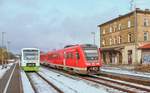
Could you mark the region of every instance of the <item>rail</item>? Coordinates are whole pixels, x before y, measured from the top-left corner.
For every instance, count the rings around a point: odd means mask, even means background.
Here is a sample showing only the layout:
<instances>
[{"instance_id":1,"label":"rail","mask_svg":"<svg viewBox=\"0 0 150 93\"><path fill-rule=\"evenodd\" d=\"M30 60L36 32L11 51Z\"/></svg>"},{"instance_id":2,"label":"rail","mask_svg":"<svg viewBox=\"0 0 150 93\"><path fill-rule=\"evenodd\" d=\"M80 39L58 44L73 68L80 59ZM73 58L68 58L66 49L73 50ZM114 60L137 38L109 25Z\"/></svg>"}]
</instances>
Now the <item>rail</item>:
<instances>
[{"instance_id":1,"label":"rail","mask_svg":"<svg viewBox=\"0 0 150 93\"><path fill-rule=\"evenodd\" d=\"M139 92L140 93L144 93L142 92L146 93L150 92L150 87L148 86L141 85L132 83L119 80L113 79L106 77L93 75L92 76L86 77L80 77L82 78L90 81L104 85L115 89L119 89L118 90L130 93L135 93Z\"/></svg>"},{"instance_id":2,"label":"rail","mask_svg":"<svg viewBox=\"0 0 150 93\"><path fill-rule=\"evenodd\" d=\"M59 89L59 88L52 83L41 75L37 72L33 72L35 73L43 80L56 90L58 93L65 93L63 91ZM29 78L29 80L33 89L35 92L35 93L39 93L38 92L33 83L32 84L32 79L28 73L26 73L28 78Z\"/></svg>"}]
</instances>

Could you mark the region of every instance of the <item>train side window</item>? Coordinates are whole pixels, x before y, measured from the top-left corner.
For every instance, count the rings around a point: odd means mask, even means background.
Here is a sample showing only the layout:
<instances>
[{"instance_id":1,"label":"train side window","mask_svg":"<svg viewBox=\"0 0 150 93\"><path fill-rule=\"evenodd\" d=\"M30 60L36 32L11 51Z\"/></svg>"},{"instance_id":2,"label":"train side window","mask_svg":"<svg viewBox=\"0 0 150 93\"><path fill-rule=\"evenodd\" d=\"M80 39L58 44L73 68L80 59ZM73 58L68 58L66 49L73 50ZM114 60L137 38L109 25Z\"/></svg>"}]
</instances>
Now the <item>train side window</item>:
<instances>
[{"instance_id":1,"label":"train side window","mask_svg":"<svg viewBox=\"0 0 150 93\"><path fill-rule=\"evenodd\" d=\"M64 58L67 58L67 55L64 51Z\"/></svg>"},{"instance_id":2,"label":"train side window","mask_svg":"<svg viewBox=\"0 0 150 93\"><path fill-rule=\"evenodd\" d=\"M68 53L67 54L67 59L72 59L73 58L73 54L70 52Z\"/></svg>"},{"instance_id":3,"label":"train side window","mask_svg":"<svg viewBox=\"0 0 150 93\"><path fill-rule=\"evenodd\" d=\"M66 56L67 59L69 59L69 53L67 53Z\"/></svg>"},{"instance_id":4,"label":"train side window","mask_svg":"<svg viewBox=\"0 0 150 93\"><path fill-rule=\"evenodd\" d=\"M73 59L73 54L74 53L70 52L68 54L68 59Z\"/></svg>"},{"instance_id":5,"label":"train side window","mask_svg":"<svg viewBox=\"0 0 150 93\"><path fill-rule=\"evenodd\" d=\"M52 59L52 55L50 55L49 54L48 59Z\"/></svg>"},{"instance_id":6,"label":"train side window","mask_svg":"<svg viewBox=\"0 0 150 93\"><path fill-rule=\"evenodd\" d=\"M77 51L76 53L76 58L79 59L80 59L79 53Z\"/></svg>"}]
</instances>

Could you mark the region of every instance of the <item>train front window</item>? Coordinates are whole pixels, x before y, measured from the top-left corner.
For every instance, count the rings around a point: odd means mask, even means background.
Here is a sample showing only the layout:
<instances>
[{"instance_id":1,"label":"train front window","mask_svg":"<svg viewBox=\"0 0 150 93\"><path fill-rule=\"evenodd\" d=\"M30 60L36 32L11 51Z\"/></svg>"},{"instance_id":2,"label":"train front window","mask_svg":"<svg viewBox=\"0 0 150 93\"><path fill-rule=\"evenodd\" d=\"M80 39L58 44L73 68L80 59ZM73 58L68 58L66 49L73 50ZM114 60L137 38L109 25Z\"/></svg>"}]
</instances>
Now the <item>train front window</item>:
<instances>
[{"instance_id":1,"label":"train front window","mask_svg":"<svg viewBox=\"0 0 150 93\"><path fill-rule=\"evenodd\" d=\"M32 51L25 51L23 52L24 58L24 60L38 60L38 51L34 51L36 50Z\"/></svg>"},{"instance_id":2,"label":"train front window","mask_svg":"<svg viewBox=\"0 0 150 93\"><path fill-rule=\"evenodd\" d=\"M97 49L84 49L85 55L87 60L98 60L98 53Z\"/></svg>"}]
</instances>

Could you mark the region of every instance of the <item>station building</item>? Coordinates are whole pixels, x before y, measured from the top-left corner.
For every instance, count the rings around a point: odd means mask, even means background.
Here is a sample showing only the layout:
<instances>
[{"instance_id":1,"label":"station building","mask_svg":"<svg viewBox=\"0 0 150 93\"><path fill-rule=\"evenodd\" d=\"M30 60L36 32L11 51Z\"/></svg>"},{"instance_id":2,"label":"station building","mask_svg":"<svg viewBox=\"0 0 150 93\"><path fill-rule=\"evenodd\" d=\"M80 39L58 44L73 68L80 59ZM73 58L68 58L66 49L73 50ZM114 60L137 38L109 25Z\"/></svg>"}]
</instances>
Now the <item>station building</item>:
<instances>
[{"instance_id":1,"label":"station building","mask_svg":"<svg viewBox=\"0 0 150 93\"><path fill-rule=\"evenodd\" d=\"M100 29L100 45L102 50L102 54L103 62L106 64L150 64L150 10L148 9L142 10L138 8L135 9L135 10L124 15L120 15L119 17L113 19L99 25L98 26Z\"/></svg>"}]
</instances>

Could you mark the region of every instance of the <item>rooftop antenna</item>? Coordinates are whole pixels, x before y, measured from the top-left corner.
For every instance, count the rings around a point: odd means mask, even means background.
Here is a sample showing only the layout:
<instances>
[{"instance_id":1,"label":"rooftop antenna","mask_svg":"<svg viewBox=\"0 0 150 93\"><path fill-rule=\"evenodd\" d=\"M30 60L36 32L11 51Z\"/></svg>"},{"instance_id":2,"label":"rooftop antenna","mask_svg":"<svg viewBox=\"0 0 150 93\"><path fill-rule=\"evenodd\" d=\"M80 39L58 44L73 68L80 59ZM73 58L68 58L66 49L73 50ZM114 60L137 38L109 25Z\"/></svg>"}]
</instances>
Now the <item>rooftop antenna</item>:
<instances>
[{"instance_id":1,"label":"rooftop antenna","mask_svg":"<svg viewBox=\"0 0 150 93\"><path fill-rule=\"evenodd\" d=\"M134 0L131 0L130 3L130 11L134 10L133 9L134 4Z\"/></svg>"},{"instance_id":2,"label":"rooftop antenna","mask_svg":"<svg viewBox=\"0 0 150 93\"><path fill-rule=\"evenodd\" d=\"M130 11L134 11L136 8L136 4L135 0L130 0Z\"/></svg>"}]
</instances>

